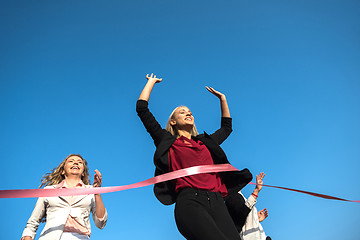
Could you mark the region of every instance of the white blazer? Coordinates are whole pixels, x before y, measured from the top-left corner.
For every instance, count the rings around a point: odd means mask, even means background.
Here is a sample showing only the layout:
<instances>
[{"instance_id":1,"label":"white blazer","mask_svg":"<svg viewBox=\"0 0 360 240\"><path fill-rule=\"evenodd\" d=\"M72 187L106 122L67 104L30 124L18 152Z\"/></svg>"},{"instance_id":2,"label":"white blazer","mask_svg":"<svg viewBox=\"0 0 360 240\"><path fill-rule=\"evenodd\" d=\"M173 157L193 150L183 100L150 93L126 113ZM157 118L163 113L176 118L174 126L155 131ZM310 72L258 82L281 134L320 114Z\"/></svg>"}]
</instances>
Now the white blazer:
<instances>
[{"instance_id":1,"label":"white blazer","mask_svg":"<svg viewBox=\"0 0 360 240\"><path fill-rule=\"evenodd\" d=\"M92 216L96 226L101 229L105 227L107 220L107 211L102 219L97 218L95 212L96 211L94 195L81 195L76 197L70 204L66 199L66 197L58 196L60 197L39 197L37 201L34 209L23 232L22 237L29 236L35 239L36 233L37 230L42 218L46 216L46 223L44 228L40 235L39 240L59 240L63 232L65 224L69 215L73 217L79 223L84 226L91 232L91 227L89 217L91 211ZM44 187L47 189L56 188L57 185ZM85 185L86 188L91 188L91 185Z\"/></svg>"}]
</instances>

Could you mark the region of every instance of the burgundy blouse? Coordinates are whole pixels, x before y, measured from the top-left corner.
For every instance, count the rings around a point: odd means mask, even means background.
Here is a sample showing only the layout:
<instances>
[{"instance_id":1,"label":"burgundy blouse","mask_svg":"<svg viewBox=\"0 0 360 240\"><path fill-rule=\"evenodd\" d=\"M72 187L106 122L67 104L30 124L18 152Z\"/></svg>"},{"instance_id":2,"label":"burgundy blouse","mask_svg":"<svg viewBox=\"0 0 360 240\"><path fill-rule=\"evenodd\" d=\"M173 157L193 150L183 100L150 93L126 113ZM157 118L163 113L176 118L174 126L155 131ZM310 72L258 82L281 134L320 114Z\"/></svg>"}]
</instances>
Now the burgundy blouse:
<instances>
[{"instance_id":1,"label":"burgundy blouse","mask_svg":"<svg viewBox=\"0 0 360 240\"><path fill-rule=\"evenodd\" d=\"M213 160L209 151L205 145L199 140L189 139L183 136L182 136L176 140L170 148L169 155L170 166L172 171L179 170L185 168L202 165L214 165ZM181 178L175 179L176 184L175 189L177 194L181 189L186 188L192 188L204 190L214 192L220 192L223 196L227 196L227 190L220 177L219 173L207 173L203 174L198 174Z\"/></svg>"}]
</instances>

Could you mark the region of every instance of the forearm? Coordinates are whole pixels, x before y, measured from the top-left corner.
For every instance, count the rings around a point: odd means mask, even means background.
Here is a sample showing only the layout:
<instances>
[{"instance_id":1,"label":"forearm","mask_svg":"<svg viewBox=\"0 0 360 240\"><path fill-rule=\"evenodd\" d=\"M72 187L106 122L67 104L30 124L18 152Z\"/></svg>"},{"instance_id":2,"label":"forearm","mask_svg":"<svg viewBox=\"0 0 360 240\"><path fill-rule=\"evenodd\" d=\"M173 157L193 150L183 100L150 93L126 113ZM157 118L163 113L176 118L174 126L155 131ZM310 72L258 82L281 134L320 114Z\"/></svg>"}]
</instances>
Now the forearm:
<instances>
[{"instance_id":1,"label":"forearm","mask_svg":"<svg viewBox=\"0 0 360 240\"><path fill-rule=\"evenodd\" d=\"M260 191L258 188L255 188L253 192L254 195L258 196Z\"/></svg>"},{"instance_id":2,"label":"forearm","mask_svg":"<svg viewBox=\"0 0 360 240\"><path fill-rule=\"evenodd\" d=\"M222 117L226 117L230 118L230 113L227 101L225 95L223 95L223 97L222 95L220 99L221 111Z\"/></svg>"},{"instance_id":3,"label":"forearm","mask_svg":"<svg viewBox=\"0 0 360 240\"><path fill-rule=\"evenodd\" d=\"M95 211L96 217L100 219L104 217L105 215L106 210L104 205L100 194L95 194L95 201L96 213Z\"/></svg>"},{"instance_id":4,"label":"forearm","mask_svg":"<svg viewBox=\"0 0 360 240\"><path fill-rule=\"evenodd\" d=\"M142 100L149 101L150 95L153 88L156 82L155 81L151 81L149 80L146 84L141 93L139 97L139 100Z\"/></svg>"},{"instance_id":5,"label":"forearm","mask_svg":"<svg viewBox=\"0 0 360 240\"><path fill-rule=\"evenodd\" d=\"M33 211L29 219L28 220L24 230L22 234L22 239L29 240L31 240L35 238L38 227L41 221L45 215L46 213L45 200L46 199L41 197L39 198L38 198Z\"/></svg>"}]
</instances>

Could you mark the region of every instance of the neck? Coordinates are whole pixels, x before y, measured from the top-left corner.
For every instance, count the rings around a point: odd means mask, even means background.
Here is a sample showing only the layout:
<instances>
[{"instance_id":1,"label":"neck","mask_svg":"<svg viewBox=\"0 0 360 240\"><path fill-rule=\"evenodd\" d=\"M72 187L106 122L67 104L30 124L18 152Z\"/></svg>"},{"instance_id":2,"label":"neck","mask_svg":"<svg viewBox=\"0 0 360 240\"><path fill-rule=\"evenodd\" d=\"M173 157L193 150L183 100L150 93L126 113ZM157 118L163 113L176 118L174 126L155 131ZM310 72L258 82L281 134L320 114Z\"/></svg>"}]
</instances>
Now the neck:
<instances>
[{"instance_id":1,"label":"neck","mask_svg":"<svg viewBox=\"0 0 360 240\"><path fill-rule=\"evenodd\" d=\"M191 135L190 131L182 130L178 130L178 132L179 136L177 137L179 137L183 136L189 139L191 139Z\"/></svg>"},{"instance_id":2,"label":"neck","mask_svg":"<svg viewBox=\"0 0 360 240\"><path fill-rule=\"evenodd\" d=\"M74 188L81 180L81 178L77 175L73 175L75 176L65 176L66 185L70 188Z\"/></svg>"}]
</instances>

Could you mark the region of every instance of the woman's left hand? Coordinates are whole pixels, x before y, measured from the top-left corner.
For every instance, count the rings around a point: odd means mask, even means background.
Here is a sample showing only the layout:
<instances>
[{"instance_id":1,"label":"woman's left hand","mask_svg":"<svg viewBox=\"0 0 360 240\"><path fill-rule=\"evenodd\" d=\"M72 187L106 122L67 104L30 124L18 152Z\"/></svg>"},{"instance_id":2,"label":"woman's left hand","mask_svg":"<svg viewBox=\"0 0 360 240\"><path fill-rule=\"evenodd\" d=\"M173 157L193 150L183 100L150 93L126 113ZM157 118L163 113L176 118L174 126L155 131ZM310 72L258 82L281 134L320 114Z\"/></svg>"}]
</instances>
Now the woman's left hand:
<instances>
[{"instance_id":1,"label":"woman's left hand","mask_svg":"<svg viewBox=\"0 0 360 240\"><path fill-rule=\"evenodd\" d=\"M220 99L224 98L225 96L225 94L220 93L222 92L217 91L211 87L209 87L205 86L208 91L213 94Z\"/></svg>"},{"instance_id":2,"label":"woman's left hand","mask_svg":"<svg viewBox=\"0 0 360 240\"><path fill-rule=\"evenodd\" d=\"M259 222L261 222L267 218L268 216L268 212L266 208L258 212L258 216Z\"/></svg>"},{"instance_id":3,"label":"woman's left hand","mask_svg":"<svg viewBox=\"0 0 360 240\"><path fill-rule=\"evenodd\" d=\"M102 181L102 177L100 172L96 169L95 172L94 178L93 187L101 187Z\"/></svg>"}]
</instances>

